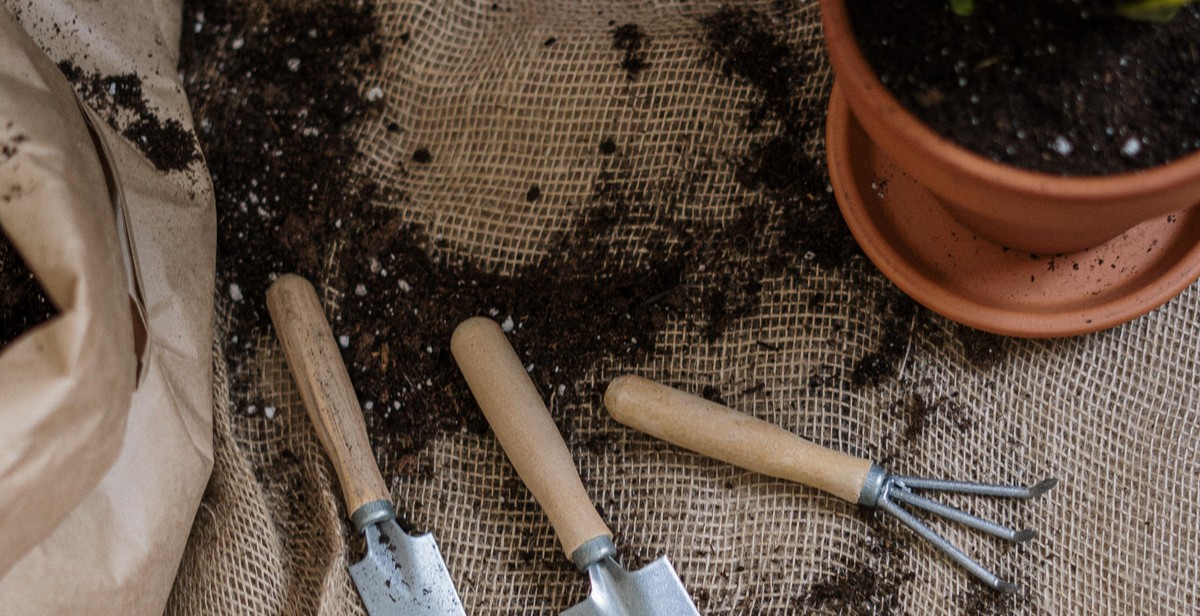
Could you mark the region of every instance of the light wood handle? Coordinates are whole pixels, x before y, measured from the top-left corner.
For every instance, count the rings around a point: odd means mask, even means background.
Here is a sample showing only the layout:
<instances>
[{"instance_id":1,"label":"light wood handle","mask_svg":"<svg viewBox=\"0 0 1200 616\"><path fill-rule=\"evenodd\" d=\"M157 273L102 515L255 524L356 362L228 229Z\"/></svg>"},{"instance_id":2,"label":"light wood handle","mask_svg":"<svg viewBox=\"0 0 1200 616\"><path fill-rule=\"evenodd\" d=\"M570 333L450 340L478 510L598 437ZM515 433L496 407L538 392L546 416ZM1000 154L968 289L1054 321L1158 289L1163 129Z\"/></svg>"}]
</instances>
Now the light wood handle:
<instances>
[{"instance_id":1,"label":"light wood handle","mask_svg":"<svg viewBox=\"0 0 1200 616\"><path fill-rule=\"evenodd\" d=\"M501 445L519 475L546 513L568 557L580 546L591 539L612 534L597 512L580 479L572 457L538 392L517 355L499 326L490 319L475 317L462 322L452 335L451 350L472 392Z\"/></svg>"},{"instance_id":2,"label":"light wood handle","mask_svg":"<svg viewBox=\"0 0 1200 616\"><path fill-rule=\"evenodd\" d=\"M665 386L635 375L624 375L612 381L605 394L604 403L611 415L622 424L676 445L752 471L805 484L825 491L856 504L872 462L819 446L779 427L702 398Z\"/></svg>"},{"instance_id":3,"label":"light wood handle","mask_svg":"<svg viewBox=\"0 0 1200 616\"><path fill-rule=\"evenodd\" d=\"M390 500L390 495L371 450L361 409L332 332L314 288L306 279L292 273L280 277L267 291L267 305L288 364L319 439L334 464L348 509L351 514L364 505L379 500Z\"/></svg>"}]
</instances>

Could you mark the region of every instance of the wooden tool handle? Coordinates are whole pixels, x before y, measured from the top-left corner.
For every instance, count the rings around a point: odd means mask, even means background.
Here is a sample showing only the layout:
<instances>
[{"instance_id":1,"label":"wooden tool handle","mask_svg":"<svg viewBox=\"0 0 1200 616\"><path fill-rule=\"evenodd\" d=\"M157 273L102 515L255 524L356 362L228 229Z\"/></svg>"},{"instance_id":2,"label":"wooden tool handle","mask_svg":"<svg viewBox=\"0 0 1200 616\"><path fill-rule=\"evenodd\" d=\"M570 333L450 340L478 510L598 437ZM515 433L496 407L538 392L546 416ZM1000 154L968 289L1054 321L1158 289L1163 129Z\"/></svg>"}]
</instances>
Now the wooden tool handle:
<instances>
[{"instance_id":1,"label":"wooden tool handle","mask_svg":"<svg viewBox=\"0 0 1200 616\"><path fill-rule=\"evenodd\" d=\"M568 557L585 542L601 536L611 537L612 533L599 516L580 479L571 455L538 392L517 355L499 326L489 319L478 317L465 320L452 335L451 350L471 390L501 445L517 472L548 516Z\"/></svg>"},{"instance_id":2,"label":"wooden tool handle","mask_svg":"<svg viewBox=\"0 0 1200 616\"><path fill-rule=\"evenodd\" d=\"M341 484L348 511L352 514L365 504L380 500L390 501L390 494L379 470L370 447L364 419L349 376L315 290L307 280L294 274L286 274L273 283L267 293L267 306L288 363L318 437L332 461Z\"/></svg>"},{"instance_id":3,"label":"wooden tool handle","mask_svg":"<svg viewBox=\"0 0 1200 616\"><path fill-rule=\"evenodd\" d=\"M668 442L734 465L767 475L798 482L824 490L852 503L857 503L872 462L816 445L777 426L735 411L724 406L634 375L625 375L614 380L605 392L604 403L611 415L621 423Z\"/></svg>"}]
</instances>

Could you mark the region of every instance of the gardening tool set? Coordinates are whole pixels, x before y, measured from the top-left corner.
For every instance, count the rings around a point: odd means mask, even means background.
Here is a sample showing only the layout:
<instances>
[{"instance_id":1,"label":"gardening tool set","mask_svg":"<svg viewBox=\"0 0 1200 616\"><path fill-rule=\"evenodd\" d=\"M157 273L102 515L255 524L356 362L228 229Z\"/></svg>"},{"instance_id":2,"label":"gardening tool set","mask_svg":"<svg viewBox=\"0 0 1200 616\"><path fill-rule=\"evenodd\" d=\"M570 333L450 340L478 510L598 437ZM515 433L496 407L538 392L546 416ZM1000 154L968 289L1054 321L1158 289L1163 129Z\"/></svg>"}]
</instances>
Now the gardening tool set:
<instances>
[{"instance_id":1,"label":"gardening tool set","mask_svg":"<svg viewBox=\"0 0 1200 616\"><path fill-rule=\"evenodd\" d=\"M1057 483L1051 478L1028 488L894 475L871 461L821 447L780 428L711 401L629 374L611 382L603 403L618 422L676 445L760 473L819 488L852 503L884 509L993 589L1015 589L925 524L904 507L920 509L1013 543L1033 538L1033 530L1009 528L917 494L934 491L980 496L1026 499L1041 495ZM546 514L568 558L592 580L588 599L562 612L563 616L699 616L677 573L665 556L632 573L619 566L612 533L591 502L571 456L537 389L499 324L478 316L460 323L451 340L451 352L507 457ZM281 276L268 293L268 306L289 365L320 440L334 462L352 522L366 538L367 556L349 569L370 615L464 615L457 592L432 535L411 536L397 526L391 498L372 456L361 411L313 286L296 275Z\"/></svg>"}]
</instances>

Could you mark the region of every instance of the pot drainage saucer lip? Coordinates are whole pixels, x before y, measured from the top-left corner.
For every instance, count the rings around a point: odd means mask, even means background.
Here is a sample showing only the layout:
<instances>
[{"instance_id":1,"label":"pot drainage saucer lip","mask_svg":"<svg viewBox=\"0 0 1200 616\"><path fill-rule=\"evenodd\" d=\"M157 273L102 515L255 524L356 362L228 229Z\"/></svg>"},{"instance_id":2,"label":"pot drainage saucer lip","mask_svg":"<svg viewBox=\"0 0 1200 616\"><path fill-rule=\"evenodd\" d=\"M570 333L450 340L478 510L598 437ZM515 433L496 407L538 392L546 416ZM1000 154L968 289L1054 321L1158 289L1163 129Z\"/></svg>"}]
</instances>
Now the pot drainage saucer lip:
<instances>
[{"instance_id":1,"label":"pot drainage saucer lip","mask_svg":"<svg viewBox=\"0 0 1200 616\"><path fill-rule=\"evenodd\" d=\"M827 121L827 147L831 183L844 218L864 252L895 285L927 308L970 327L1004 335L1042 338L1078 335L1106 329L1139 317L1175 297L1200 276L1200 207L1150 220L1096 248L1065 254L1035 254L1009 249L973 234L947 214L932 194L907 175L874 146L849 109L835 83L830 100Z\"/></svg>"}]
</instances>

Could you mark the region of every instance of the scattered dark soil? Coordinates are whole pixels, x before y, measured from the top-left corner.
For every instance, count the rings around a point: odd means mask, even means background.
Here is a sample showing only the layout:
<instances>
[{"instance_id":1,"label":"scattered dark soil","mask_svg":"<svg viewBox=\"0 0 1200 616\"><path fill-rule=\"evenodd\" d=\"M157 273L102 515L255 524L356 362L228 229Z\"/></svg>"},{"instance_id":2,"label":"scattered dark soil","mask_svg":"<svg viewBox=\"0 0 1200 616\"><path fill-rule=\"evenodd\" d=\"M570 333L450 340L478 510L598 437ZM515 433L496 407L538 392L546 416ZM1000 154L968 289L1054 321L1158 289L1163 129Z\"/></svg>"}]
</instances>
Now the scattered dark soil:
<instances>
[{"instance_id":1,"label":"scattered dark soil","mask_svg":"<svg viewBox=\"0 0 1200 616\"><path fill-rule=\"evenodd\" d=\"M1007 355L1004 348L1005 337L964 326L956 328L956 337L962 346L967 359L975 367L985 369L997 365Z\"/></svg>"},{"instance_id":2,"label":"scattered dark soil","mask_svg":"<svg viewBox=\"0 0 1200 616\"><path fill-rule=\"evenodd\" d=\"M824 159L806 154L814 140L821 142L825 103L805 99L803 88L813 69L814 56L787 41L788 26L774 14L738 7L725 7L700 21L707 41L723 74L752 86L759 96L747 107L744 124L757 137L739 159L735 179L744 186L758 191L764 199L737 222L747 235L779 233L779 249L765 251L756 263L742 268L753 280L794 267L797 251L805 262L834 271L850 280L855 288L876 291L875 313L882 316L883 323L873 348L855 361L849 369L851 385L857 388L875 386L897 376L913 337L935 336L932 313L918 305L864 264L866 259L846 227L833 196L827 189L828 177ZM711 301L708 313L727 317L713 319L709 335L721 332L725 324L752 311L759 304L758 289L753 283L736 284L728 275L722 283L732 291ZM977 366L988 367L1003 358L1002 338L956 325L951 328ZM810 377L811 387L829 383L840 371L824 366Z\"/></svg>"},{"instance_id":3,"label":"scattered dark soil","mask_svg":"<svg viewBox=\"0 0 1200 616\"><path fill-rule=\"evenodd\" d=\"M265 406L252 393L253 376L249 372L257 334L266 333L269 325L264 300L272 276L296 270L319 283L328 250L334 240L349 237L363 225L354 214L363 211L372 187L349 177L349 166L356 149L349 132L353 122L366 116L368 105L356 85L379 55L374 43L374 23L370 10L349 2L293 5L268 11L263 4L218 0L185 4L180 69L199 129L197 135L213 180L218 216L217 281L230 300L229 369L233 402L245 410Z\"/></svg>"},{"instance_id":4,"label":"scattered dark soil","mask_svg":"<svg viewBox=\"0 0 1200 616\"><path fill-rule=\"evenodd\" d=\"M176 119L161 120L152 110L144 94L141 78L132 73L106 76L85 72L67 59L57 65L82 98L141 152L160 171L183 171L200 158L195 136Z\"/></svg>"},{"instance_id":5,"label":"scattered dark soil","mask_svg":"<svg viewBox=\"0 0 1200 616\"><path fill-rule=\"evenodd\" d=\"M813 68L811 54L786 42L786 26L769 14L729 6L701 20L705 40L721 73L753 88L757 95L746 111L744 123L755 137L745 152L736 156L735 180L761 196L745 208L729 227L745 241L749 258L716 263L708 276L713 285L704 310L709 316L708 336L715 339L731 322L752 312L760 304L761 280L770 275L795 269L804 263L840 270L861 260L862 255L844 223L831 193L827 189L828 179L823 160L806 154L810 144L819 139L824 115L820 102L806 101L802 89Z\"/></svg>"},{"instance_id":6,"label":"scattered dark soil","mask_svg":"<svg viewBox=\"0 0 1200 616\"><path fill-rule=\"evenodd\" d=\"M631 80L635 79L639 73L649 66L645 57L644 48L649 41L648 35L636 24L630 23L615 28L612 33L612 49L624 52L620 65L627 72L627 77Z\"/></svg>"},{"instance_id":7,"label":"scattered dark soil","mask_svg":"<svg viewBox=\"0 0 1200 616\"><path fill-rule=\"evenodd\" d=\"M1065 175L1102 175L1149 168L1200 150L1200 73L1200 5L1187 6L1167 24L1149 24L1113 16L1112 0L977 2L974 16L955 16L946 0L901 0L883 3L866 0L851 0L846 3L865 56L903 105L942 135L994 160L1020 167Z\"/></svg>"},{"instance_id":8,"label":"scattered dark soil","mask_svg":"<svg viewBox=\"0 0 1200 616\"><path fill-rule=\"evenodd\" d=\"M908 393L899 403L897 410L905 427L902 436L906 443L913 444L936 422L947 422L962 432L974 426L967 412L957 400L957 394L944 394L933 398L916 391Z\"/></svg>"},{"instance_id":9,"label":"scattered dark soil","mask_svg":"<svg viewBox=\"0 0 1200 616\"><path fill-rule=\"evenodd\" d=\"M907 581L882 576L869 566L860 564L851 569L844 569L831 578L810 586L803 598L803 606L808 609L827 609L836 608L837 613L870 616L891 616L905 613L899 598L899 589L902 582Z\"/></svg>"},{"instance_id":10,"label":"scattered dark soil","mask_svg":"<svg viewBox=\"0 0 1200 616\"><path fill-rule=\"evenodd\" d=\"M57 314L57 310L45 296L42 288L19 255L4 232L0 230L0 348L4 347L28 330L48 320Z\"/></svg>"},{"instance_id":11,"label":"scattered dark soil","mask_svg":"<svg viewBox=\"0 0 1200 616\"><path fill-rule=\"evenodd\" d=\"M259 342L272 331L263 298L275 275L296 271L332 293L328 312L386 474L429 475L411 456L440 431L486 432L487 426L447 349L452 330L465 318L481 314L500 322L572 443L572 409L599 409L601 391L580 390L579 380L611 357L634 364L654 353L658 333L671 318L689 318L713 340L760 306L763 279L819 268L850 279L881 299L860 309L880 313L883 323L874 348L844 369L831 369L828 378L849 378L854 387L872 387L896 376L914 336L924 335L932 317L868 269L829 192L822 158L807 155L820 140L824 106L804 97L814 53L787 44L787 26L769 14L736 8L721 10L701 22L717 68L756 92L743 117L753 141L733 156L739 183L754 195L730 222L699 224L677 220L670 205L690 194L648 196L637 192L623 151L611 137L595 136L605 167L569 229L546 240L545 257L503 274L456 255L419 226L404 223L391 206L404 203L405 195L381 195L370 180L353 173L356 129L371 122L398 134L402 128L359 90L382 58L373 6L353 1L273 5L225 0L203 0L185 4L182 72L214 183L218 213L218 284L229 311L226 347L233 407L251 415L270 404L256 390ZM908 538L874 516L858 559L842 563L838 574L810 586L797 603L797 610L836 609L849 614L903 614L898 592L913 576L904 567ZM950 404L915 397L905 411L911 439L916 439ZM631 23L613 42L642 70L644 35ZM424 146L413 152L410 172L434 159ZM542 196L536 185L514 199L515 208ZM710 384L704 397L724 402L720 387ZM510 503L528 496L514 478ZM602 451L607 444L589 440L582 445ZM760 383L741 393L763 391Z\"/></svg>"},{"instance_id":12,"label":"scattered dark soil","mask_svg":"<svg viewBox=\"0 0 1200 616\"><path fill-rule=\"evenodd\" d=\"M907 613L900 597L901 588L916 577L902 564L911 557L911 537L893 523L883 520L883 514L869 510L860 510L860 516L869 521L870 529L858 548L859 559L845 562L835 574L808 586L797 602L803 613L810 613L814 610L834 611L839 614L858 616L901 616Z\"/></svg>"},{"instance_id":13,"label":"scattered dark soil","mask_svg":"<svg viewBox=\"0 0 1200 616\"><path fill-rule=\"evenodd\" d=\"M881 296L875 310L884 316L884 324L881 332L878 336L879 341L874 350L865 354L856 362L850 375L851 384L858 387L878 384L895 376L900 369L910 346L914 330L920 322L927 322L930 316L917 304L905 295L898 293L889 293Z\"/></svg>"},{"instance_id":14,"label":"scattered dark soil","mask_svg":"<svg viewBox=\"0 0 1200 616\"><path fill-rule=\"evenodd\" d=\"M372 8L326 4L273 11L265 22L254 10L229 1L187 5L183 67L217 194L219 225L218 282L230 299L229 359L234 403L248 413L268 406L254 394L252 368L257 336L270 330L262 299L274 275L293 270L329 287L340 298L332 322L378 446L400 460L441 429L487 429L445 348L455 325L481 312L499 321L555 407L599 392L576 392L575 383L602 358L618 356L634 361L652 351L657 332L671 315L683 314L702 323L713 338L757 305L761 276L812 261L831 264L855 251L828 194L822 169L799 152L820 122L804 116L800 107L771 99L770 110L786 113L796 133L763 142L793 144L788 161L801 162L800 170L769 167L780 148L754 149L746 159L751 180L768 185L774 197L749 208L733 225L684 225L646 205L646 196L627 189L620 156L597 179L595 193L570 231L550 240L546 258L503 276L449 255L420 228L403 224L392 209L372 205L379 198L370 182L350 172L356 151L351 128L362 122L394 123L371 107L357 87L379 58ZM633 26L617 30L635 60L644 36ZM629 238L658 260L640 265L618 256L630 249ZM682 290L684 277L705 272L705 285ZM433 160L423 147L412 156L417 163ZM810 228L813 218L825 221L827 228ZM843 241L829 243L830 226ZM525 198L540 198L540 189L530 189Z\"/></svg>"},{"instance_id":15,"label":"scattered dark soil","mask_svg":"<svg viewBox=\"0 0 1200 616\"><path fill-rule=\"evenodd\" d=\"M373 6L350 1L273 7L269 12L254 3L211 0L186 4L182 69L216 192L218 215L218 283L230 309L226 346L234 407L252 415L269 406L255 388L258 340L271 331L263 299L275 275L295 271L331 291L330 317L381 459L392 461L391 473L416 472L410 456L440 431L488 429L446 348L455 325L479 313L501 322L569 439L572 422L564 410L583 400L599 403L600 391L579 391L577 382L607 357L637 362L653 352L657 334L670 317L688 318L714 339L759 306L763 278L818 267L861 277L863 260L830 195L822 159L805 154L820 137L823 106L800 104L815 54L786 44L786 26L767 14L739 9L722 10L702 22L718 68L759 93L745 113L754 141L736 157L737 180L756 194L730 223L699 224L675 218L669 203L688 197L686 184L678 195L644 195L633 189L627 160L610 137L596 136L606 166L570 229L546 241L545 257L507 273L492 272L454 254L419 227L403 223L393 207L407 196L380 194L369 179L354 174L356 128L368 122L401 129L360 91L381 58ZM871 386L895 374L919 309L896 291L884 292L887 323L879 348L852 368L856 386ZM613 35L636 60L646 37L631 23ZM430 163L434 155L423 146L413 151L413 166ZM534 185L518 201L540 199L542 190ZM878 276L862 282L891 288Z\"/></svg>"},{"instance_id":16,"label":"scattered dark soil","mask_svg":"<svg viewBox=\"0 0 1200 616\"><path fill-rule=\"evenodd\" d=\"M971 589L959 597L963 616L1006 616L1017 613L1025 613L1031 605L1031 598L1027 590L1021 589L1015 592L1007 592L994 590L981 584L974 584Z\"/></svg>"},{"instance_id":17,"label":"scattered dark soil","mask_svg":"<svg viewBox=\"0 0 1200 616\"><path fill-rule=\"evenodd\" d=\"M274 275L293 270L329 287L341 297L332 324L379 449L400 462L439 430L467 428L481 432L487 429L447 350L451 332L465 318L482 313L501 322L539 384L549 384L548 397L558 402L576 397L575 381L601 357L636 356L650 351L671 304L668 298L682 271L672 258L648 266L627 266L610 257L617 248L615 226L631 224L641 216L620 193L598 187L595 203L582 214L574 232L552 240L546 259L504 275L484 270L469 261L450 257L418 227L403 224L394 209L371 205L376 196L370 183L349 171L356 152L350 129L359 122L382 121L356 87L379 58L372 8L337 2L273 12L268 22L238 3L188 4L184 64L187 86L203 129L199 137L211 163L219 215L219 283L230 297L229 359L234 403L245 412L255 412L268 404L253 393L251 369L258 335L270 330L262 299ZM417 162L432 160L423 148L413 156ZM225 59L214 67L205 60L218 55ZM526 197L540 197L535 186Z\"/></svg>"}]
</instances>

